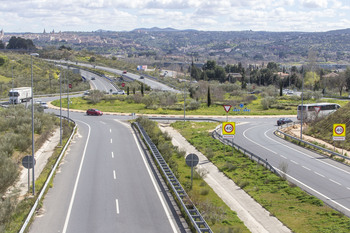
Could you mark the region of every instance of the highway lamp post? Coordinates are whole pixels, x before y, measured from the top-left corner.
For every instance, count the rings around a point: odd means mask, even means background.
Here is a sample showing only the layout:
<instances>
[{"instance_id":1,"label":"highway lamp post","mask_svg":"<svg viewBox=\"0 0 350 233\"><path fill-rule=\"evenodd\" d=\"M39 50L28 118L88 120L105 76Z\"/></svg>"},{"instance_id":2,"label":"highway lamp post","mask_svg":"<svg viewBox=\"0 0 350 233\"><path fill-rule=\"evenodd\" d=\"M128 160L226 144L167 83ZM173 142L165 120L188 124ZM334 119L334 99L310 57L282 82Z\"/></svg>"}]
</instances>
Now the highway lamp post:
<instances>
[{"instance_id":1,"label":"highway lamp post","mask_svg":"<svg viewBox=\"0 0 350 233\"><path fill-rule=\"evenodd\" d=\"M31 98L31 107L32 133L32 171L32 191L33 197L35 194L35 171L34 166L35 160L34 155L35 157L34 142L34 100L33 81L33 56L39 56L39 54L37 53L32 53L30 54L31 60Z\"/></svg>"},{"instance_id":2,"label":"highway lamp post","mask_svg":"<svg viewBox=\"0 0 350 233\"><path fill-rule=\"evenodd\" d=\"M71 83L70 85L69 81L69 72L67 75L67 116L69 120L69 108L70 104L69 91ZM68 66L68 71L69 69L69 64Z\"/></svg>"},{"instance_id":3,"label":"highway lamp post","mask_svg":"<svg viewBox=\"0 0 350 233\"><path fill-rule=\"evenodd\" d=\"M12 64L12 92L14 88L14 64ZM12 106L14 106L14 101L12 101ZM14 60L11 61L14 62Z\"/></svg>"},{"instance_id":4,"label":"highway lamp post","mask_svg":"<svg viewBox=\"0 0 350 233\"><path fill-rule=\"evenodd\" d=\"M60 78L59 76L60 84L60 146L62 146L62 73L63 71L61 67Z\"/></svg>"},{"instance_id":5,"label":"highway lamp post","mask_svg":"<svg viewBox=\"0 0 350 233\"><path fill-rule=\"evenodd\" d=\"M301 101L302 101L301 108L301 123L300 134L300 138L302 141L302 137L303 121L303 116L304 118L303 114L304 116L303 111L304 111L303 104L303 97L304 81L304 75L303 73L302 82L302 86Z\"/></svg>"}]
</instances>

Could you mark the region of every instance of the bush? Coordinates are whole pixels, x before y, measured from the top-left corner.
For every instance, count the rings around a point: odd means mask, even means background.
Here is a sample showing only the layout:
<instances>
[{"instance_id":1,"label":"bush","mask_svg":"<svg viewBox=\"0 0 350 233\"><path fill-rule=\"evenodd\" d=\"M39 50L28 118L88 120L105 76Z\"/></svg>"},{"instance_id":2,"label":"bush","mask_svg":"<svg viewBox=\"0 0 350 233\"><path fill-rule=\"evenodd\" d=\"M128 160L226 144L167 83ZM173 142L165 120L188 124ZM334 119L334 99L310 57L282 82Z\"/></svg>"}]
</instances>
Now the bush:
<instances>
[{"instance_id":1,"label":"bush","mask_svg":"<svg viewBox=\"0 0 350 233\"><path fill-rule=\"evenodd\" d=\"M271 106L272 105L276 103L276 99L273 97L266 97L262 99L261 102L262 106L264 110L268 110Z\"/></svg>"}]
</instances>

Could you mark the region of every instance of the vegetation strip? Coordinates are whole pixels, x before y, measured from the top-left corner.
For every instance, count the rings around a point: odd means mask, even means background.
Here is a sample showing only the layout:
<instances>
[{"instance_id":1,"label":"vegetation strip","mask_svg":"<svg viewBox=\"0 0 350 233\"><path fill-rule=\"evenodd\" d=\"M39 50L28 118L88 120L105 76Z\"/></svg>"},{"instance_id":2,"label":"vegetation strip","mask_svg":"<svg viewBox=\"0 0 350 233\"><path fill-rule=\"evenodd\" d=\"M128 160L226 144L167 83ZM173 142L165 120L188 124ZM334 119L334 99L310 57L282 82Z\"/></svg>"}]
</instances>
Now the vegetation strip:
<instances>
[{"instance_id":1,"label":"vegetation strip","mask_svg":"<svg viewBox=\"0 0 350 233\"><path fill-rule=\"evenodd\" d=\"M224 146L219 142L213 140L209 131L213 130L217 125L216 123L192 122L177 122L171 125L178 130L188 141L200 151L223 172L272 214L275 216L287 226L295 232L349 232L350 228L350 222L349 218L325 205L322 201L306 193L299 188L285 180L275 175L237 151L232 152L232 148L228 147L224 149Z\"/></svg>"},{"instance_id":2,"label":"vegetation strip","mask_svg":"<svg viewBox=\"0 0 350 233\"><path fill-rule=\"evenodd\" d=\"M209 225L213 232L220 232L224 233L235 232L250 232L239 218L238 218L236 213L230 209L212 189L207 184L202 177L204 175L194 171L192 190L191 187L191 168L186 165L184 157L185 153L172 145L171 138L168 134L161 132L156 123L145 118L138 118L137 120L143 127L160 152L179 181L193 202Z\"/></svg>"}]
</instances>

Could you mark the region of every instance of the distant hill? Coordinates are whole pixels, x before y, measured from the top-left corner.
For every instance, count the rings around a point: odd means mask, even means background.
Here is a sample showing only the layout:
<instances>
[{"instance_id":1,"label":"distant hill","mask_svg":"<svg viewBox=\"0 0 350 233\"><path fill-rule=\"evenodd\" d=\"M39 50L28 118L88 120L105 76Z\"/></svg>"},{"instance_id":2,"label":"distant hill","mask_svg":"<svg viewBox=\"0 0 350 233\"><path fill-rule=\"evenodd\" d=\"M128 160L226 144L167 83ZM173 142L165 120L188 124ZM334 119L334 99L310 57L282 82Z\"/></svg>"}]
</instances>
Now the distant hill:
<instances>
[{"instance_id":1,"label":"distant hill","mask_svg":"<svg viewBox=\"0 0 350 233\"><path fill-rule=\"evenodd\" d=\"M157 32L168 32L185 31L197 31L193 29L177 30L179 29L169 28L171 27L163 28L153 27L151 28L139 28L132 30L132 32L136 31L140 31Z\"/></svg>"}]
</instances>

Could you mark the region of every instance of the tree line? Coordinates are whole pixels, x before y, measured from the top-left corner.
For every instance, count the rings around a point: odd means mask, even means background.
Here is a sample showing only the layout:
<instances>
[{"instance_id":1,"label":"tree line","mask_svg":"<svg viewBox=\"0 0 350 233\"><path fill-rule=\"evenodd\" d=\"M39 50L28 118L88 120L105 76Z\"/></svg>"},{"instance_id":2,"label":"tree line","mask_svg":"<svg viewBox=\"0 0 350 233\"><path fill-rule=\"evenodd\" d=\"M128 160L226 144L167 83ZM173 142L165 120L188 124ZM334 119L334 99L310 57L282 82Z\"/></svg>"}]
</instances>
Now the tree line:
<instances>
[{"instance_id":1,"label":"tree line","mask_svg":"<svg viewBox=\"0 0 350 233\"><path fill-rule=\"evenodd\" d=\"M26 39L19 37L12 36L9 41L6 47L4 42L3 44L3 41L0 41L0 49L20 49L31 50L35 50L36 48L32 40L28 39Z\"/></svg>"},{"instance_id":2,"label":"tree line","mask_svg":"<svg viewBox=\"0 0 350 233\"><path fill-rule=\"evenodd\" d=\"M248 84L253 84L259 86L266 86L273 85L278 86L281 88L294 87L300 89L302 88L302 83L304 80L305 87L314 91L321 91L324 95L327 88L332 88L338 90L341 96L343 90L350 91L350 68L342 72L333 72L336 75L326 75L332 72L330 71L319 68L315 69L313 67L303 66L298 67L296 66L291 66L290 68L282 67L278 64L274 62L270 62L265 66L249 65L245 68L240 62L237 64L228 64L224 67L217 65L215 61L209 60L200 68L193 64L193 61L189 68L189 71L191 78L197 81L201 80L206 81L219 81L220 83L229 82L233 83L240 82L243 89L245 89Z\"/></svg>"}]
</instances>

